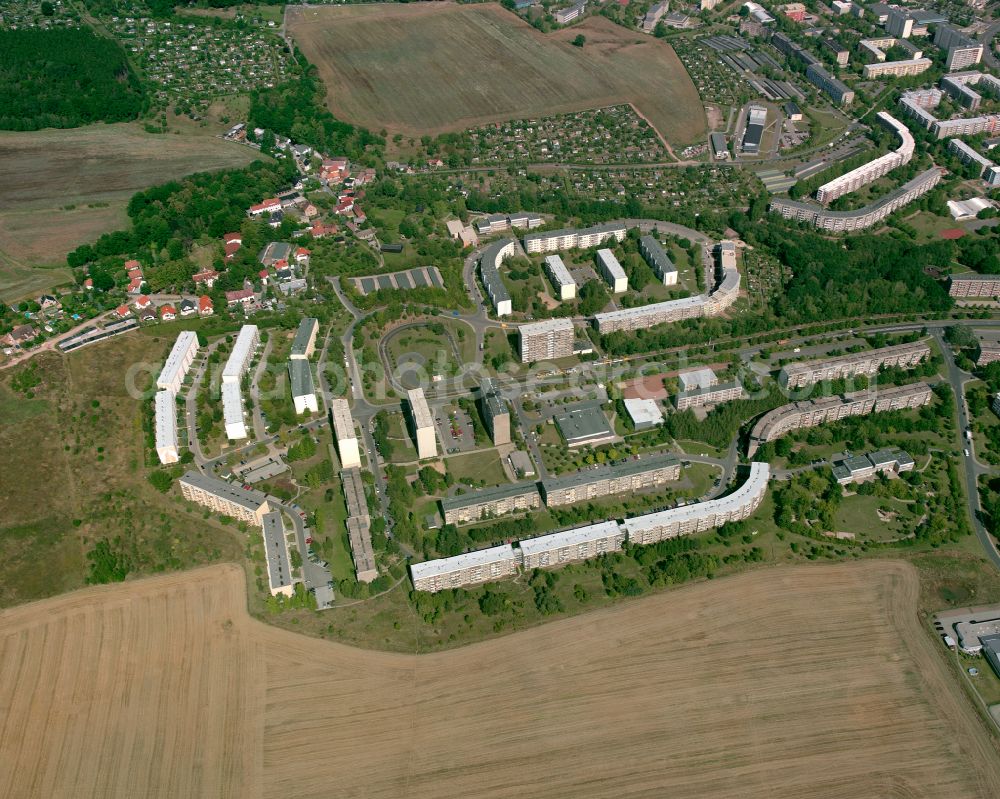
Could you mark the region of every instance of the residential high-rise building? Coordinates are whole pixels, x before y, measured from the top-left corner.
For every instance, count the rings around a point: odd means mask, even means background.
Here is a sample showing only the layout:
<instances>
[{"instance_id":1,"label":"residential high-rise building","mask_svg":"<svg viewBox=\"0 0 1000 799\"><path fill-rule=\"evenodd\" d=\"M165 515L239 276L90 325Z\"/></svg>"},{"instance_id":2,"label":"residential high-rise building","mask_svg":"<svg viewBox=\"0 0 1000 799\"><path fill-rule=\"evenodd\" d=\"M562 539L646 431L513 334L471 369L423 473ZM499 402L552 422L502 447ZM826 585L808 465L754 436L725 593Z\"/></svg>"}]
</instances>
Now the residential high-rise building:
<instances>
[{"instance_id":1,"label":"residential high-rise building","mask_svg":"<svg viewBox=\"0 0 1000 799\"><path fill-rule=\"evenodd\" d=\"M510 414L508 404L501 394L498 385L493 379L485 378L480 385L479 400L480 411L486 427L495 446L511 443Z\"/></svg>"},{"instance_id":2,"label":"residential high-rise building","mask_svg":"<svg viewBox=\"0 0 1000 799\"><path fill-rule=\"evenodd\" d=\"M333 422L334 433L342 468L347 469L361 465L359 444L354 422L348 402L345 398L337 398L330 401L330 410Z\"/></svg>"},{"instance_id":3,"label":"residential high-rise building","mask_svg":"<svg viewBox=\"0 0 1000 799\"><path fill-rule=\"evenodd\" d=\"M569 357L573 355L575 331L572 320L565 318L558 318L520 325L518 328L521 362L526 363Z\"/></svg>"},{"instance_id":4,"label":"residential high-rise building","mask_svg":"<svg viewBox=\"0 0 1000 799\"><path fill-rule=\"evenodd\" d=\"M422 388L416 388L408 391L407 396L414 432L418 459L433 458L438 455L436 435L433 416L430 410Z\"/></svg>"},{"instance_id":5,"label":"residential high-rise building","mask_svg":"<svg viewBox=\"0 0 1000 799\"><path fill-rule=\"evenodd\" d=\"M545 258L545 269L556 291L557 298L562 301L576 298L576 283L559 255L550 255Z\"/></svg>"}]
</instances>

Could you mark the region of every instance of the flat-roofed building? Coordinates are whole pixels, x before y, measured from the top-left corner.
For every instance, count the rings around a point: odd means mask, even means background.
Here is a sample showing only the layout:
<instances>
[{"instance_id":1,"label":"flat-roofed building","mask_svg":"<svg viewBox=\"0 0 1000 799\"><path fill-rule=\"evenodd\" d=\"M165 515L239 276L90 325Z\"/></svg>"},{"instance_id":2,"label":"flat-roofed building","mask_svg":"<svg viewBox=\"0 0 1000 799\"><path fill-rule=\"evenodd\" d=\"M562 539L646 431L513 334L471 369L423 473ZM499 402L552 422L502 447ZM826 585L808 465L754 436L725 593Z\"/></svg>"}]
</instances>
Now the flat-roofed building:
<instances>
[{"instance_id":1,"label":"flat-roofed building","mask_svg":"<svg viewBox=\"0 0 1000 799\"><path fill-rule=\"evenodd\" d=\"M714 371L706 367L688 370L678 373L678 380L681 391L685 392L712 387L718 383L718 378Z\"/></svg>"},{"instance_id":2,"label":"flat-roofed building","mask_svg":"<svg viewBox=\"0 0 1000 799\"><path fill-rule=\"evenodd\" d=\"M949 277L949 296L960 298L969 297L980 297L995 298L1000 297L1000 275L994 274L983 274L971 273L969 274L953 275Z\"/></svg>"},{"instance_id":3,"label":"flat-roofed building","mask_svg":"<svg viewBox=\"0 0 1000 799\"><path fill-rule=\"evenodd\" d=\"M976 365L980 367L996 361L1000 360L1000 332L989 330L980 330L976 332L977 342L977 356Z\"/></svg>"},{"instance_id":4,"label":"flat-roofed building","mask_svg":"<svg viewBox=\"0 0 1000 799\"><path fill-rule=\"evenodd\" d=\"M176 463L179 459L179 449L176 396L172 390L164 389L156 393L154 402L155 424L155 445L158 457L162 464Z\"/></svg>"},{"instance_id":5,"label":"flat-roofed building","mask_svg":"<svg viewBox=\"0 0 1000 799\"><path fill-rule=\"evenodd\" d=\"M433 416L430 410L422 388L416 388L407 391L407 399L413 426L418 459L433 458L438 455L436 435Z\"/></svg>"},{"instance_id":6,"label":"flat-roofed building","mask_svg":"<svg viewBox=\"0 0 1000 799\"><path fill-rule=\"evenodd\" d=\"M578 248L585 249L596 246L610 240L621 241L625 238L627 230L623 223L605 223L582 229L564 229L533 234L524 237L524 247L526 252L533 253L555 252L562 250Z\"/></svg>"},{"instance_id":7,"label":"flat-roofed building","mask_svg":"<svg viewBox=\"0 0 1000 799\"><path fill-rule=\"evenodd\" d=\"M849 105L853 102L856 93L844 83L832 75L821 64L809 64L806 69L806 76L808 80L828 94L836 105L844 106Z\"/></svg>"},{"instance_id":8,"label":"flat-roofed building","mask_svg":"<svg viewBox=\"0 0 1000 799\"><path fill-rule=\"evenodd\" d=\"M765 414L754 424L749 437L748 456L752 457L763 443L775 440L794 430L811 427L849 417L919 407L930 402L933 396L930 385L920 382L914 384L883 389L876 392L865 391L792 403L776 408Z\"/></svg>"},{"instance_id":9,"label":"flat-roofed building","mask_svg":"<svg viewBox=\"0 0 1000 799\"><path fill-rule=\"evenodd\" d=\"M832 52L837 63L841 67L847 66L850 58L850 53L849 49L836 40L828 38L821 38L821 43L825 49Z\"/></svg>"},{"instance_id":10,"label":"flat-roofed building","mask_svg":"<svg viewBox=\"0 0 1000 799\"><path fill-rule=\"evenodd\" d=\"M732 522L744 519L754 512L765 496L770 473L769 465L765 463L751 463L748 479L733 493L723 497L625 520L624 525L628 541L635 544L651 544L665 539L702 532Z\"/></svg>"},{"instance_id":11,"label":"flat-roofed building","mask_svg":"<svg viewBox=\"0 0 1000 799\"><path fill-rule=\"evenodd\" d=\"M933 64L933 60L922 57L895 61L869 64L863 65L863 78L868 79L889 76L898 77L918 75L928 70Z\"/></svg>"},{"instance_id":12,"label":"flat-roofed building","mask_svg":"<svg viewBox=\"0 0 1000 799\"><path fill-rule=\"evenodd\" d=\"M308 360L302 359L296 359L288 361L288 369L290 377L290 389L296 413L301 414L309 411L318 413L318 405L311 368Z\"/></svg>"},{"instance_id":13,"label":"flat-roofed building","mask_svg":"<svg viewBox=\"0 0 1000 799\"><path fill-rule=\"evenodd\" d=\"M746 395L742 385L739 381L730 381L728 382L679 392L676 397L675 402L678 411L690 408L701 407L741 399Z\"/></svg>"},{"instance_id":14,"label":"flat-roofed building","mask_svg":"<svg viewBox=\"0 0 1000 799\"><path fill-rule=\"evenodd\" d=\"M240 385L236 383L223 383L221 387L221 397L223 408L223 417L227 438L231 440L240 440L248 437L245 415L245 409Z\"/></svg>"},{"instance_id":15,"label":"flat-roofed building","mask_svg":"<svg viewBox=\"0 0 1000 799\"><path fill-rule=\"evenodd\" d=\"M600 556L606 553L621 550L625 537L623 528L615 521L607 521L570 530L562 531L530 539L519 541L519 548L522 556L524 569L547 568Z\"/></svg>"},{"instance_id":16,"label":"flat-roofed building","mask_svg":"<svg viewBox=\"0 0 1000 799\"><path fill-rule=\"evenodd\" d=\"M516 573L520 562L519 555L510 544L498 546L453 557L410 564L411 577L415 590L432 592L478 584L499 579Z\"/></svg>"},{"instance_id":17,"label":"flat-roofed building","mask_svg":"<svg viewBox=\"0 0 1000 799\"><path fill-rule=\"evenodd\" d=\"M345 398L331 399L330 406L335 438L342 467L347 469L361 465L359 444L354 422L348 402Z\"/></svg>"},{"instance_id":18,"label":"flat-roofed building","mask_svg":"<svg viewBox=\"0 0 1000 799\"><path fill-rule=\"evenodd\" d=\"M987 171L996 169L994 163L989 159L982 155L973 148L960 139L954 138L949 141L948 147L949 151L955 154L963 163L970 164L974 164L978 171L977 177L982 178Z\"/></svg>"},{"instance_id":19,"label":"flat-roofed building","mask_svg":"<svg viewBox=\"0 0 1000 799\"><path fill-rule=\"evenodd\" d=\"M639 252L664 286L676 285L678 278L678 269L668 256L659 241L651 235L645 235L639 238Z\"/></svg>"},{"instance_id":20,"label":"flat-roofed building","mask_svg":"<svg viewBox=\"0 0 1000 799\"><path fill-rule=\"evenodd\" d=\"M491 214L475 222L475 227L479 235L490 235L505 232L514 229L534 229L543 225L545 220L539 215L526 212L516 212L509 214Z\"/></svg>"},{"instance_id":21,"label":"flat-roofed building","mask_svg":"<svg viewBox=\"0 0 1000 799\"><path fill-rule=\"evenodd\" d=\"M720 161L725 160L729 160L730 154L725 134L720 132L712 132L709 137L714 159Z\"/></svg>"},{"instance_id":22,"label":"flat-roofed building","mask_svg":"<svg viewBox=\"0 0 1000 799\"><path fill-rule=\"evenodd\" d=\"M663 413L659 404L654 399L624 398L623 403L627 412L633 423L635 430L639 431L649 429L663 423Z\"/></svg>"},{"instance_id":23,"label":"flat-roofed building","mask_svg":"<svg viewBox=\"0 0 1000 799\"><path fill-rule=\"evenodd\" d=\"M585 445L594 445L614 440L615 436L605 415L598 407L585 407L572 410L554 417L554 421L570 448Z\"/></svg>"},{"instance_id":24,"label":"flat-roofed building","mask_svg":"<svg viewBox=\"0 0 1000 799\"><path fill-rule=\"evenodd\" d=\"M378 577L378 570L372 545L370 528L371 522L363 480L359 468L353 467L342 470L340 474L348 513L348 517L345 524L356 572L356 577L359 582L370 583Z\"/></svg>"},{"instance_id":25,"label":"flat-roofed building","mask_svg":"<svg viewBox=\"0 0 1000 799\"><path fill-rule=\"evenodd\" d=\"M460 525L509 514L523 512L541 507L541 500L535 482L523 482L482 489L441 499L440 503L445 523Z\"/></svg>"},{"instance_id":26,"label":"flat-roofed building","mask_svg":"<svg viewBox=\"0 0 1000 799\"><path fill-rule=\"evenodd\" d=\"M500 267L505 259L514 255L516 251L516 241L512 239L502 239L488 245L482 252L480 256L480 273L484 286L498 317L512 314L512 305L510 296L503 282L500 272Z\"/></svg>"},{"instance_id":27,"label":"flat-roofed building","mask_svg":"<svg viewBox=\"0 0 1000 799\"><path fill-rule=\"evenodd\" d=\"M550 255L545 258L545 269L556 291L557 297L560 301L574 299L576 295L577 284L559 255Z\"/></svg>"},{"instance_id":28,"label":"flat-roofed building","mask_svg":"<svg viewBox=\"0 0 1000 799\"><path fill-rule=\"evenodd\" d=\"M616 332L626 332L653 327L657 325L692 318L704 316L708 299L707 295L703 294L631 308L620 309L608 312L595 314L594 320L599 333L603 335Z\"/></svg>"},{"instance_id":29,"label":"flat-roofed building","mask_svg":"<svg viewBox=\"0 0 1000 799\"><path fill-rule=\"evenodd\" d=\"M264 517L270 510L267 496L262 492L252 489L244 489L239 485L233 484L189 470L179 481L182 495L185 499L207 507L235 519L260 526Z\"/></svg>"},{"instance_id":30,"label":"flat-roofed building","mask_svg":"<svg viewBox=\"0 0 1000 799\"><path fill-rule=\"evenodd\" d=\"M949 72L964 69L979 63L983 54L983 44L972 39L956 28L950 25L940 25L936 28L933 41L936 46L947 52L946 67Z\"/></svg>"},{"instance_id":31,"label":"flat-roofed building","mask_svg":"<svg viewBox=\"0 0 1000 799\"><path fill-rule=\"evenodd\" d=\"M751 105L748 109L747 120L741 146L743 153L751 155L759 154L764 130L766 126L767 109L761 106Z\"/></svg>"},{"instance_id":32,"label":"flat-roofed building","mask_svg":"<svg viewBox=\"0 0 1000 799\"><path fill-rule=\"evenodd\" d=\"M292 344L289 357L293 360L300 359L307 359L311 357L315 350L315 343L319 327L317 318L303 318L300 322Z\"/></svg>"},{"instance_id":33,"label":"flat-roofed building","mask_svg":"<svg viewBox=\"0 0 1000 799\"><path fill-rule=\"evenodd\" d=\"M182 384L199 349L197 334L192 331L183 331L178 336L172 348L156 381L157 388L161 390L169 390L176 394L180 391Z\"/></svg>"},{"instance_id":34,"label":"flat-roofed building","mask_svg":"<svg viewBox=\"0 0 1000 799\"><path fill-rule=\"evenodd\" d=\"M521 362L528 363L570 357L574 352L575 331L572 320L567 318L558 318L520 325L518 328Z\"/></svg>"},{"instance_id":35,"label":"flat-roofed building","mask_svg":"<svg viewBox=\"0 0 1000 799\"><path fill-rule=\"evenodd\" d=\"M479 396L479 405L481 414L488 432L495 447L511 443L511 434L509 406L500 392L498 384L490 378L485 378L480 385Z\"/></svg>"},{"instance_id":36,"label":"flat-roofed building","mask_svg":"<svg viewBox=\"0 0 1000 799\"><path fill-rule=\"evenodd\" d=\"M792 389L811 385L826 380L834 380L858 375L873 376L883 367L911 368L930 357L930 349L926 340L859 352L825 359L785 364L779 375L779 381L788 388Z\"/></svg>"},{"instance_id":37,"label":"flat-roofed building","mask_svg":"<svg viewBox=\"0 0 1000 799\"><path fill-rule=\"evenodd\" d=\"M628 280L623 268L614 253L609 249L599 249L596 254L597 263L601 274L612 289L613 293L624 293L628 288Z\"/></svg>"},{"instance_id":38,"label":"flat-roofed building","mask_svg":"<svg viewBox=\"0 0 1000 799\"><path fill-rule=\"evenodd\" d=\"M541 482L545 503L549 508L588 501L601 497L653 488L679 479L681 469L679 460L672 453L656 453L620 463L605 465L566 476L546 479Z\"/></svg>"},{"instance_id":39,"label":"flat-roofed building","mask_svg":"<svg viewBox=\"0 0 1000 799\"><path fill-rule=\"evenodd\" d=\"M247 370L260 343L259 330L256 325L243 325L234 343L229 357L222 372L222 383L239 383Z\"/></svg>"},{"instance_id":40,"label":"flat-roofed building","mask_svg":"<svg viewBox=\"0 0 1000 799\"><path fill-rule=\"evenodd\" d=\"M876 180L891 171L908 163L912 158L915 151L915 140L907 127L885 112L879 112L876 117L882 125L895 132L900 140L900 145L896 150L876 158L822 185L817 191L817 199L822 203L828 203Z\"/></svg>"},{"instance_id":41,"label":"flat-roofed building","mask_svg":"<svg viewBox=\"0 0 1000 799\"><path fill-rule=\"evenodd\" d=\"M886 448L860 456L855 456L843 459L832 464L832 471L837 482L843 485L862 481L874 475L884 473L894 475L913 470L915 464L912 458L903 450L896 448Z\"/></svg>"},{"instance_id":42,"label":"flat-roofed building","mask_svg":"<svg viewBox=\"0 0 1000 799\"><path fill-rule=\"evenodd\" d=\"M275 511L265 514L262 518L262 530L267 568L269 589L272 596L282 595L291 597L294 593L294 582L291 571L290 557L282 519L280 512Z\"/></svg>"}]
</instances>

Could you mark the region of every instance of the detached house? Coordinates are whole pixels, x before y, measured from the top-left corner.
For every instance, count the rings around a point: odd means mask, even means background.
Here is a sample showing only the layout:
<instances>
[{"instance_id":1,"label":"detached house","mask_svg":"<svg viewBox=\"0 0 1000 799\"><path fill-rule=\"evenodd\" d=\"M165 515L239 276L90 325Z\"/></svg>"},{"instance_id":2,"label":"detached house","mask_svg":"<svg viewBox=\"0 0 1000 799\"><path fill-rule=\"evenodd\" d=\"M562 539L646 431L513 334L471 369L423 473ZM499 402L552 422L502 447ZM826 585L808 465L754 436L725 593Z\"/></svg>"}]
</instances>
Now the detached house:
<instances>
[{"instance_id":1,"label":"detached house","mask_svg":"<svg viewBox=\"0 0 1000 799\"><path fill-rule=\"evenodd\" d=\"M203 284L209 288L213 287L215 281L219 276L220 273L214 270L209 269L194 275L193 280L196 286Z\"/></svg>"},{"instance_id":2,"label":"detached house","mask_svg":"<svg viewBox=\"0 0 1000 799\"><path fill-rule=\"evenodd\" d=\"M248 214L253 217L257 217L265 214L269 215L281 209L281 201L277 198L269 198L258 204L252 205L248 211Z\"/></svg>"},{"instance_id":3,"label":"detached house","mask_svg":"<svg viewBox=\"0 0 1000 799\"><path fill-rule=\"evenodd\" d=\"M186 298L179 303L180 316L188 316L197 312L197 308L196 304L192 299Z\"/></svg>"},{"instance_id":4,"label":"detached house","mask_svg":"<svg viewBox=\"0 0 1000 799\"><path fill-rule=\"evenodd\" d=\"M214 309L212 299L207 295L202 295L198 301L198 311L200 316L208 316L214 314Z\"/></svg>"},{"instance_id":5,"label":"detached house","mask_svg":"<svg viewBox=\"0 0 1000 799\"><path fill-rule=\"evenodd\" d=\"M146 295L142 294L137 297L134 304L137 309L142 310L149 308L152 304L150 298Z\"/></svg>"},{"instance_id":6,"label":"detached house","mask_svg":"<svg viewBox=\"0 0 1000 799\"><path fill-rule=\"evenodd\" d=\"M177 312L173 305L168 304L163 306L159 309L161 319L164 321L171 321L176 319Z\"/></svg>"}]
</instances>

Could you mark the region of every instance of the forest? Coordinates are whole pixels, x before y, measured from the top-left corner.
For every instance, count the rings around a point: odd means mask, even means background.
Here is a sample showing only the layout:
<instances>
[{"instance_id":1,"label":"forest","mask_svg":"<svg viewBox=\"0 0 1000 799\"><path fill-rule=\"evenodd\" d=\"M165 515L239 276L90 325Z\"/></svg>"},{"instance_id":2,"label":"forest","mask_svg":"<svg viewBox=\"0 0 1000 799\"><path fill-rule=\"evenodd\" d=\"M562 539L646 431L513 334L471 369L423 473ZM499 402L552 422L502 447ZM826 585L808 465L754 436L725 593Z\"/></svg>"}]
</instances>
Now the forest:
<instances>
[{"instance_id":1,"label":"forest","mask_svg":"<svg viewBox=\"0 0 1000 799\"><path fill-rule=\"evenodd\" d=\"M136 119L146 111L148 101L143 85L131 69L122 48L114 41L96 34L88 28L70 29L29 29L0 31L0 129L24 131L46 128L72 128L96 122L118 122Z\"/></svg>"}]
</instances>

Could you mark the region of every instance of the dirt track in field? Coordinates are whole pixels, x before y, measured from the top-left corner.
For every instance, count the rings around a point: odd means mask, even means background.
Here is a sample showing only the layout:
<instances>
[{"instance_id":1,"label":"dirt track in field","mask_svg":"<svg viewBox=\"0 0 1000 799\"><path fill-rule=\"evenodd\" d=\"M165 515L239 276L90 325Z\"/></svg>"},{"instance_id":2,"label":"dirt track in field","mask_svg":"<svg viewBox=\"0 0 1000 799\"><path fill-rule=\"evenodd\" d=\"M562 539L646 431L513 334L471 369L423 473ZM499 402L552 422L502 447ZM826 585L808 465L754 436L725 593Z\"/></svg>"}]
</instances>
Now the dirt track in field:
<instances>
[{"instance_id":1,"label":"dirt track in field","mask_svg":"<svg viewBox=\"0 0 1000 799\"><path fill-rule=\"evenodd\" d=\"M246 616L243 572L230 565L87 591L0 612L0 796L35 797L519 797L746 797L804 799L819 797L994 797L1000 795L1000 761L996 749L915 614L918 580L906 563L870 562L773 569L681 589L458 650L421 657L370 652L301 637L255 622Z\"/></svg>"}]
</instances>

